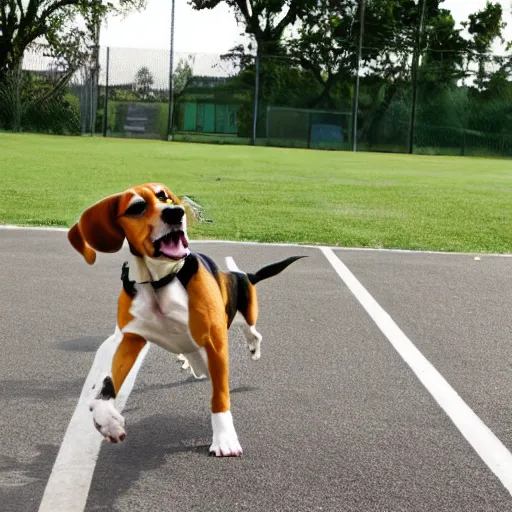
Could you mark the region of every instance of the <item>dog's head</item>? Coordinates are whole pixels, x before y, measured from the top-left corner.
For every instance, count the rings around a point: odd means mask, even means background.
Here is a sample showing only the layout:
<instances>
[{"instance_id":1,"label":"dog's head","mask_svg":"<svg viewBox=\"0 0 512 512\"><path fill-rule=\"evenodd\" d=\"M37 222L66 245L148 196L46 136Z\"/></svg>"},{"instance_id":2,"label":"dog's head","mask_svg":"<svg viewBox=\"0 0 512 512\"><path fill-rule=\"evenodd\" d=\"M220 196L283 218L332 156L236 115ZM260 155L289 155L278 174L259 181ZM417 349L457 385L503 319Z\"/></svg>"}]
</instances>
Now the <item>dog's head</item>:
<instances>
[{"instance_id":1,"label":"dog's head","mask_svg":"<svg viewBox=\"0 0 512 512\"><path fill-rule=\"evenodd\" d=\"M120 250L126 237L132 254L162 259L179 260L187 256L190 252L188 248L186 205L164 185L155 183L136 186L116 195L110 196L93 205L82 214L79 220L68 232L68 238L73 247L82 254L87 263L94 264L96 257L96 251L111 253Z\"/></svg>"}]
</instances>

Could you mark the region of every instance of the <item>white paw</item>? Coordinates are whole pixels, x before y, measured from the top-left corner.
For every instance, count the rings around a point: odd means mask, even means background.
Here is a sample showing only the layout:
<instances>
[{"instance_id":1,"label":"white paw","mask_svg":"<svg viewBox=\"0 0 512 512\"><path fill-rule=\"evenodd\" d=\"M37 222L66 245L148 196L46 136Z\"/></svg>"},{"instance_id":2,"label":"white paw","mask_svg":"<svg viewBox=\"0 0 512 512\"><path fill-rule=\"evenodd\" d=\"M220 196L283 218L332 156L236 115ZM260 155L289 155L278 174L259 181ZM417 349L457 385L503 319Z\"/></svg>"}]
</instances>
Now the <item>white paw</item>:
<instances>
[{"instance_id":1,"label":"white paw","mask_svg":"<svg viewBox=\"0 0 512 512\"><path fill-rule=\"evenodd\" d=\"M93 421L96 428L102 435L104 437L105 441L115 443L122 441L126 438L125 423L125 419L115 408L113 400L95 399L90 403L90 409L93 413Z\"/></svg>"},{"instance_id":2,"label":"white paw","mask_svg":"<svg viewBox=\"0 0 512 512\"><path fill-rule=\"evenodd\" d=\"M239 442L234 428L231 411L212 414L213 441L209 449L210 454L220 457L220 456L229 457L237 457L242 455L243 451Z\"/></svg>"},{"instance_id":3,"label":"white paw","mask_svg":"<svg viewBox=\"0 0 512 512\"><path fill-rule=\"evenodd\" d=\"M180 353L177 357L178 361L182 362L181 369L186 371L196 379L201 380L207 378L207 376L204 371L200 372L195 372L194 368L187 357ZM203 370L207 369L204 364L201 360L197 361L197 354L189 354L190 358L196 359L195 364L199 368L203 367Z\"/></svg>"},{"instance_id":4,"label":"white paw","mask_svg":"<svg viewBox=\"0 0 512 512\"><path fill-rule=\"evenodd\" d=\"M259 360L261 356L261 345L262 335L256 330L255 326L244 326L243 328L249 350L251 354L251 358L254 360Z\"/></svg>"},{"instance_id":5,"label":"white paw","mask_svg":"<svg viewBox=\"0 0 512 512\"><path fill-rule=\"evenodd\" d=\"M261 343L261 339L257 339L248 344L249 350L251 353L251 359L256 361L260 359L261 355L261 349L260 347Z\"/></svg>"},{"instance_id":6,"label":"white paw","mask_svg":"<svg viewBox=\"0 0 512 512\"><path fill-rule=\"evenodd\" d=\"M188 370L190 367L190 365L187 358L182 354L179 354L177 357L178 361L182 362L181 369L184 370Z\"/></svg>"}]
</instances>

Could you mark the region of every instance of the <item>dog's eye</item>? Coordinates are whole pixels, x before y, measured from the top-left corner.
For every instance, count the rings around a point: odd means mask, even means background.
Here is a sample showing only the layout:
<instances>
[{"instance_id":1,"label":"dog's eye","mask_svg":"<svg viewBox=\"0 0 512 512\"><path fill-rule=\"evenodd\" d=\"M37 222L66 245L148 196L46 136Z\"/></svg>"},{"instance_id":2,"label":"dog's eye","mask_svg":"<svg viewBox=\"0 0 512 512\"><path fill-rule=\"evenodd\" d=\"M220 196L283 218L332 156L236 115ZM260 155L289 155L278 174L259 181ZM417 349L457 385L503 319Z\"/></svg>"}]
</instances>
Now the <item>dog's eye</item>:
<instances>
[{"instance_id":1,"label":"dog's eye","mask_svg":"<svg viewBox=\"0 0 512 512\"><path fill-rule=\"evenodd\" d=\"M155 194L158 199L162 201L166 201L167 200L167 196L165 192L162 190L161 190Z\"/></svg>"},{"instance_id":2,"label":"dog's eye","mask_svg":"<svg viewBox=\"0 0 512 512\"><path fill-rule=\"evenodd\" d=\"M130 206L125 212L125 215L130 216L140 216L145 213L145 212L147 208L147 204L143 201L138 201Z\"/></svg>"}]
</instances>

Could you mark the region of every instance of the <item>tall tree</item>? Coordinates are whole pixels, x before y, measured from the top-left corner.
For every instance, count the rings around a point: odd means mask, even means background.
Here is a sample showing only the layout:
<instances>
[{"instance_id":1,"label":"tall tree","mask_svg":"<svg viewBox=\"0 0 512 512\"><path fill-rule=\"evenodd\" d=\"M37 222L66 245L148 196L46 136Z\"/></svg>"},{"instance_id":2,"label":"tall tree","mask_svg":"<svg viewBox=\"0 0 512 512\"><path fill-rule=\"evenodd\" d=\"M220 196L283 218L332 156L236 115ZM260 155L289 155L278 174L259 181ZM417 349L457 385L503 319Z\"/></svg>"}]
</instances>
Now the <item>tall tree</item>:
<instances>
[{"instance_id":1,"label":"tall tree","mask_svg":"<svg viewBox=\"0 0 512 512\"><path fill-rule=\"evenodd\" d=\"M302 17L297 34L287 42L288 51L293 60L311 72L323 89L323 94L315 101L320 105L329 106L329 93L336 83L351 83L357 68L358 39L360 30L360 0L318 0L315 5ZM430 82L438 87L455 83L466 76L467 72L464 65L468 55L474 53L481 69L480 76L485 76L484 70L493 42L502 37L502 10L500 5L489 2L483 10L470 16L466 26L473 39L467 40L462 35L462 29L457 28L450 10L442 8L443 0L426 0L424 27L419 52L421 56L421 80ZM389 83L399 80L408 80L410 76L410 59L416 46L421 13L418 2L414 0L367 0L361 65L366 75L377 77Z\"/></svg>"},{"instance_id":2,"label":"tall tree","mask_svg":"<svg viewBox=\"0 0 512 512\"><path fill-rule=\"evenodd\" d=\"M263 55L275 55L280 53L280 45L281 39L286 29L304 16L316 4L316 0L189 0L189 4L196 10L212 9L223 2L233 9L237 22L245 27L245 33L253 37L256 43L258 54Z\"/></svg>"},{"instance_id":3,"label":"tall tree","mask_svg":"<svg viewBox=\"0 0 512 512\"><path fill-rule=\"evenodd\" d=\"M185 90L190 80L193 75L193 69L192 67L195 61L195 55L189 55L184 58L180 58L173 72L173 84L175 100Z\"/></svg>"},{"instance_id":4,"label":"tall tree","mask_svg":"<svg viewBox=\"0 0 512 512\"><path fill-rule=\"evenodd\" d=\"M494 3L487 1L486 6L482 9L475 13L470 15L468 21L463 24L467 29L472 38L471 43L471 49L474 55L472 60L478 63L478 71L476 74L476 83L479 88L485 87L491 73L487 71L486 65L493 61L491 54L493 44L497 41L504 43L503 32L506 25L503 21L503 10L502 6L499 2Z\"/></svg>"},{"instance_id":5,"label":"tall tree","mask_svg":"<svg viewBox=\"0 0 512 512\"><path fill-rule=\"evenodd\" d=\"M39 40L48 44L51 55L63 59L73 68L88 55L87 49L97 44L97 32L100 21L109 13L121 13L136 8L142 8L146 0L0 0L0 79L10 70L16 69L28 47Z\"/></svg>"},{"instance_id":6,"label":"tall tree","mask_svg":"<svg viewBox=\"0 0 512 512\"><path fill-rule=\"evenodd\" d=\"M360 29L360 9L362 4L360 0L318 0L313 8L302 18L297 35L287 42L287 47L290 57L304 68L310 71L323 89L321 96L316 100L315 104L329 107L329 97L331 89L338 83L351 84L356 71ZM417 5L414 0L375 0L367 2L364 26L364 39L361 65L374 74L388 80L396 79L409 72L407 63L413 45L417 27L414 22L420 17L416 15Z\"/></svg>"},{"instance_id":7,"label":"tall tree","mask_svg":"<svg viewBox=\"0 0 512 512\"><path fill-rule=\"evenodd\" d=\"M142 66L137 72L134 79L134 86L135 90L141 99L147 99L151 89L151 87L154 83L154 78L148 67Z\"/></svg>"}]
</instances>

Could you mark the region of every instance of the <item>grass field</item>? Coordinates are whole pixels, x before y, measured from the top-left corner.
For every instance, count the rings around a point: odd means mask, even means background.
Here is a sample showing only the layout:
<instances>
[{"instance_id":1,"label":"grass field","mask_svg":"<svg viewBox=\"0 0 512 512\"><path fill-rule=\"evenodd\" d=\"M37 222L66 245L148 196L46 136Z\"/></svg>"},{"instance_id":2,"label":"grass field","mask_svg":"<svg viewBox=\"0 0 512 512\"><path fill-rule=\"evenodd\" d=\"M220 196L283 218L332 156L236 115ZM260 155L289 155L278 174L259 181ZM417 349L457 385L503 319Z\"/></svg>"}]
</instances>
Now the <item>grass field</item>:
<instances>
[{"instance_id":1,"label":"grass field","mask_svg":"<svg viewBox=\"0 0 512 512\"><path fill-rule=\"evenodd\" d=\"M196 223L191 236L199 238L307 243L348 246L478 252L512 252L512 162L508 160L471 158L417 156L210 145L90 138L73 138L5 134L0 134L0 224L70 226L86 207L106 195L143 182L156 181L165 183L179 195L189 195L205 207L206 216L213 223Z\"/></svg>"}]
</instances>

